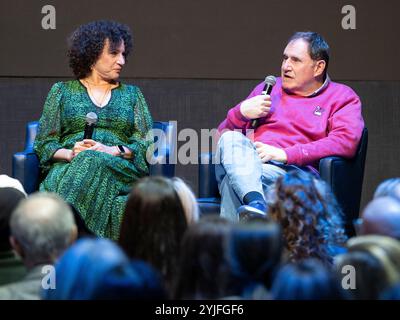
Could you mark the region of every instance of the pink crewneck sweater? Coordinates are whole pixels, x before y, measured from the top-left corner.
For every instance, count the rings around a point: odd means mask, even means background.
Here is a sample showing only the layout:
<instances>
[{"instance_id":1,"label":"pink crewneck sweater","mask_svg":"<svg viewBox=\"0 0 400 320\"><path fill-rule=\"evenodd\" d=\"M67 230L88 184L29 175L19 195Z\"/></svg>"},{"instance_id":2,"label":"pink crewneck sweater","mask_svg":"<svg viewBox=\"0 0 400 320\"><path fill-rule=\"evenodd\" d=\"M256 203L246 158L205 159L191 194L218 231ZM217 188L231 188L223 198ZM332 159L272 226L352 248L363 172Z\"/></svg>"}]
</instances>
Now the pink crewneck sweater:
<instances>
[{"instance_id":1,"label":"pink crewneck sweater","mask_svg":"<svg viewBox=\"0 0 400 320\"><path fill-rule=\"evenodd\" d=\"M311 165L317 169L319 159L328 156L338 156L349 158L354 156L364 127L364 123L361 112L361 103L359 98L351 88L331 81L316 94L309 97L291 95L282 90L281 78L277 78L276 84L271 93L272 104L269 114L264 118L260 119L259 125L254 132L254 136L249 137L254 141L258 141L284 149L287 155L287 163L302 166ZM230 109L225 120L219 125L218 130L251 129L251 122L240 113L240 104ZM264 85L264 81L254 88L247 99L261 94Z\"/></svg>"}]
</instances>

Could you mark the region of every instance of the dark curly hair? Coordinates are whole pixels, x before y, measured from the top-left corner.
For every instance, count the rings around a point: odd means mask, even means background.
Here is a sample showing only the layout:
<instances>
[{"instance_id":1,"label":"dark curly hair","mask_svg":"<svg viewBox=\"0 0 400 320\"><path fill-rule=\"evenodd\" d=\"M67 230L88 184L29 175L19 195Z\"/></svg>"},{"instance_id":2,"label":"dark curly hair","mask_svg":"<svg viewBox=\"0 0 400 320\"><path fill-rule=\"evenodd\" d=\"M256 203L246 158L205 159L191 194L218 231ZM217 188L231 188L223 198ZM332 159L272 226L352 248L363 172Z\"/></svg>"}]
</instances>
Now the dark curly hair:
<instances>
[{"instance_id":1,"label":"dark curly hair","mask_svg":"<svg viewBox=\"0 0 400 320\"><path fill-rule=\"evenodd\" d=\"M123 40L125 47L125 55L127 57L132 47L132 38L130 30L128 26L112 21L100 20L102 21L95 21L81 26L72 33L68 40L68 52L69 64L75 76L79 79L83 78L90 74L91 67L96 63L102 52L107 38L110 42L110 50L111 52L117 49Z\"/></svg>"},{"instance_id":2,"label":"dark curly hair","mask_svg":"<svg viewBox=\"0 0 400 320\"><path fill-rule=\"evenodd\" d=\"M283 233L289 253L289 259L292 261L299 261L303 259L312 257L320 259L324 264L332 265L332 258L347 239L343 226L343 214L332 192L327 184L311 175L302 171L291 171L277 179L275 186L272 191L269 209L269 213L272 219L280 223L283 229Z\"/></svg>"}]
</instances>

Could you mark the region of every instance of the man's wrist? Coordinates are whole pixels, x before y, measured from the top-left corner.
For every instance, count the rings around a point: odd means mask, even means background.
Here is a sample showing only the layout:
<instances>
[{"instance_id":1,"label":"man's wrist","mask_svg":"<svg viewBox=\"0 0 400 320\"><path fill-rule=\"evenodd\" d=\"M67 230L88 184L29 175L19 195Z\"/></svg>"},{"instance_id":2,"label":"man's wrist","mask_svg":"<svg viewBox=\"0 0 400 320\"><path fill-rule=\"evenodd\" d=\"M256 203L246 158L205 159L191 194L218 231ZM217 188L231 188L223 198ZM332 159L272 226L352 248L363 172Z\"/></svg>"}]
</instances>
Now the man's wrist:
<instances>
[{"instance_id":1,"label":"man's wrist","mask_svg":"<svg viewBox=\"0 0 400 320\"><path fill-rule=\"evenodd\" d=\"M287 164L287 156L286 152L282 149L281 150L281 155L282 153L281 157L281 161L283 164Z\"/></svg>"},{"instance_id":2,"label":"man's wrist","mask_svg":"<svg viewBox=\"0 0 400 320\"><path fill-rule=\"evenodd\" d=\"M239 111L241 116L248 121L248 120L252 120L246 115L246 100L244 101L240 104Z\"/></svg>"},{"instance_id":3,"label":"man's wrist","mask_svg":"<svg viewBox=\"0 0 400 320\"><path fill-rule=\"evenodd\" d=\"M287 163L287 156L286 152L282 149L277 148L277 151L276 151L274 156L273 156L272 160L285 164Z\"/></svg>"}]
</instances>

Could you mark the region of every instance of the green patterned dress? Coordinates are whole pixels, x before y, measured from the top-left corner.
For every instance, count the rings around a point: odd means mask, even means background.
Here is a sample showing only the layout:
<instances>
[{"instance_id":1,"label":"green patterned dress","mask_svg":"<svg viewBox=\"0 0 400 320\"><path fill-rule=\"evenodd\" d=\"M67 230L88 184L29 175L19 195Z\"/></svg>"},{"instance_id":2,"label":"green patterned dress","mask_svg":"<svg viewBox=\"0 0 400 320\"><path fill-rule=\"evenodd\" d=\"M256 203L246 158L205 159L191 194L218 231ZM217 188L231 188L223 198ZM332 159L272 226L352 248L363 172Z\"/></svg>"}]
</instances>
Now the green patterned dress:
<instances>
[{"instance_id":1,"label":"green patterned dress","mask_svg":"<svg viewBox=\"0 0 400 320\"><path fill-rule=\"evenodd\" d=\"M78 210L90 230L102 237L117 239L125 205L132 183L141 177L148 174L148 165L146 159L146 152L152 141L151 131L152 127L152 120L145 100L139 88L135 86L121 84L112 90L110 101L106 106L99 108L91 100L86 89L79 80L55 83L48 94L40 120L38 133L35 141L34 148L39 157L42 170L47 174L40 186L40 191L48 191L57 193ZM93 135L93 139L109 146L124 145L132 150L133 158L129 160L101 152L88 150L80 153L69 163L65 161L57 162L52 161L53 154L60 148L72 149L75 142L83 140L86 114L93 111L99 116Z\"/></svg>"}]
</instances>

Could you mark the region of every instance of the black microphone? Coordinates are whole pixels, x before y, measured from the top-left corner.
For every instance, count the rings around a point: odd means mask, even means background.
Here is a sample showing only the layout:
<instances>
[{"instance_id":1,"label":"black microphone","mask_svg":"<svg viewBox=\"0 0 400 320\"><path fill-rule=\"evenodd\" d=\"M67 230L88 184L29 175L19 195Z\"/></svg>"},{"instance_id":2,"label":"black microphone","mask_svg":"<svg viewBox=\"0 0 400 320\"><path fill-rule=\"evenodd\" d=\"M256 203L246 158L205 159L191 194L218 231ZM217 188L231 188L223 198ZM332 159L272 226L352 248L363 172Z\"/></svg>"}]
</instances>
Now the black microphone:
<instances>
[{"instance_id":1,"label":"black microphone","mask_svg":"<svg viewBox=\"0 0 400 320\"><path fill-rule=\"evenodd\" d=\"M272 91L272 89L276 82L276 80L275 76L271 75L270 75L266 77L264 81L264 86L263 90L261 94L264 95L270 95L270 94ZM257 119L253 119L251 124L252 124L253 129L254 128L258 127L260 119L259 118Z\"/></svg>"},{"instance_id":2,"label":"black microphone","mask_svg":"<svg viewBox=\"0 0 400 320\"><path fill-rule=\"evenodd\" d=\"M98 118L97 114L93 112L89 112L86 116L86 123L84 131L84 139L92 139L92 137L95 125L96 125Z\"/></svg>"}]
</instances>

